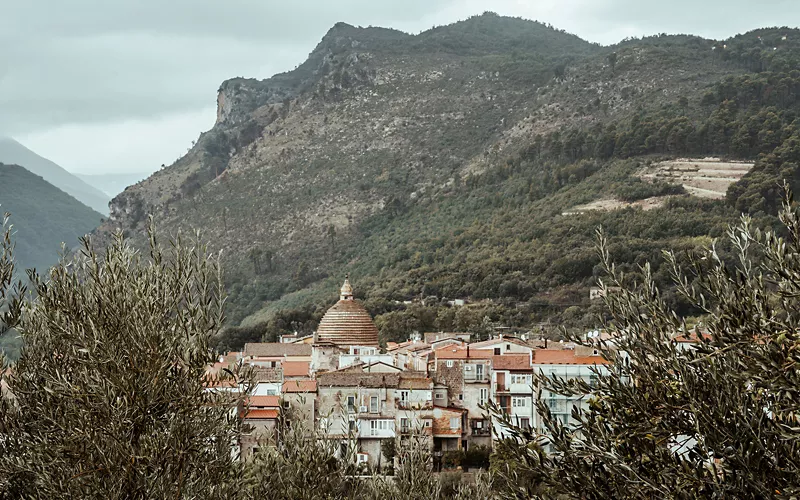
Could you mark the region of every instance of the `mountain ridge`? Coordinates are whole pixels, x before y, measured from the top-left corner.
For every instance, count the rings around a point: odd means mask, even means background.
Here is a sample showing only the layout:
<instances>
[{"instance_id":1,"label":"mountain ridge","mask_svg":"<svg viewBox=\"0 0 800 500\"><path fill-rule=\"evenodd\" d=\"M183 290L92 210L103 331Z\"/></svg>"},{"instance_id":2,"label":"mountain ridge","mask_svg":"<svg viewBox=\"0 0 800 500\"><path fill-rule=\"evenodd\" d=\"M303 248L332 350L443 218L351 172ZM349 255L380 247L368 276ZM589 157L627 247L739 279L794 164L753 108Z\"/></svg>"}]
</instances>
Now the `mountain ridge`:
<instances>
[{"instance_id":1,"label":"mountain ridge","mask_svg":"<svg viewBox=\"0 0 800 500\"><path fill-rule=\"evenodd\" d=\"M599 224L611 224L629 244L624 262L637 262L662 247L692 248L704 234L715 234L735 217L735 201L698 201L681 194L657 210L645 213L622 211L568 219L561 212L611 193L627 199L679 192L668 181L645 183L635 175L644 163L682 154L718 155L750 159L763 152L734 133L748 120L755 124L768 119L768 113L751 115L750 94L739 91L779 71L775 79L791 80L799 32L761 31L759 35L742 35L728 48L722 42L689 36L657 36L603 48L535 22L485 15L416 35L369 30L370 40L356 40L366 32L345 24L333 26L299 69L263 81L232 79L220 85L221 117L184 158L117 196L111 203L111 219L98 233L98 239L120 227L137 239L147 213L155 214L164 232L198 227L224 256L234 325L244 318L258 333L284 310L297 309L297 321L307 325L345 271L354 272L385 339L409 332L411 316L419 328L483 328L484 319L519 326L554 319L578 328L590 324L587 314L569 311L567 304L584 303L583 311L595 311L583 296L594 278L593 229ZM396 305L396 301L430 296L490 300L457 322L441 303L431 310ZM758 190L776 175L762 161L734 189ZM776 102L780 123L790 124L795 102ZM641 240L620 217L632 213L630 221L651 237ZM675 220L684 211L694 227ZM757 109L772 98L758 95ZM763 37L776 46L761 49ZM762 73L749 75L757 63ZM755 199L754 192L736 199Z\"/></svg>"},{"instance_id":2,"label":"mountain ridge","mask_svg":"<svg viewBox=\"0 0 800 500\"><path fill-rule=\"evenodd\" d=\"M69 249L77 245L79 237L92 232L101 223L102 215L88 207L70 195L24 167L0 163L0 211L11 213L11 222L14 226L15 257L20 269L33 268L43 271L58 261L62 241Z\"/></svg>"},{"instance_id":3,"label":"mountain ridge","mask_svg":"<svg viewBox=\"0 0 800 500\"><path fill-rule=\"evenodd\" d=\"M34 174L42 177L51 184L57 187L82 203L101 213L107 214L110 197L53 162L37 154L12 138L0 136L0 162L22 166Z\"/></svg>"}]
</instances>

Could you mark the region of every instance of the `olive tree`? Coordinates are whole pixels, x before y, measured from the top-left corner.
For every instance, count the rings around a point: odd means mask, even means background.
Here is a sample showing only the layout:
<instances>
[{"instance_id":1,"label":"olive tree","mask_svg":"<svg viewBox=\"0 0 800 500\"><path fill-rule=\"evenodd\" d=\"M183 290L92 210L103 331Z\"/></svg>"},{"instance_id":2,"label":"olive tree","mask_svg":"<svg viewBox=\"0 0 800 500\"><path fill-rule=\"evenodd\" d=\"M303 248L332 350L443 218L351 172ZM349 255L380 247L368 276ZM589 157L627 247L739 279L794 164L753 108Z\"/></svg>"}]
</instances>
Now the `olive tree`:
<instances>
[{"instance_id":1,"label":"olive tree","mask_svg":"<svg viewBox=\"0 0 800 500\"><path fill-rule=\"evenodd\" d=\"M3 215L2 226L2 233L0 237L0 335L4 334L18 322L22 307L22 298L26 288L16 279L16 270L13 256L14 252L14 245L11 238L12 228L9 222L9 214Z\"/></svg>"},{"instance_id":2,"label":"olive tree","mask_svg":"<svg viewBox=\"0 0 800 500\"><path fill-rule=\"evenodd\" d=\"M94 251L90 239L83 239L81 253L72 261L63 260L43 276L30 272L31 287L36 297L26 303L18 329L25 343L21 356L6 379L11 397L0 402L0 495L9 498L236 498L243 472L236 450L241 421L237 408L243 396L232 392L209 390L209 386L236 386L240 374L229 371L213 378L206 375L207 366L215 360L207 339L221 327L224 298L218 260L209 255L197 238L188 242L180 236L165 249L157 242L151 223L149 253L135 251L118 232L102 256ZM4 282L9 281L6 260L2 266Z\"/></svg>"},{"instance_id":3,"label":"olive tree","mask_svg":"<svg viewBox=\"0 0 800 500\"><path fill-rule=\"evenodd\" d=\"M513 465L496 469L506 498L530 498L544 491L553 496L587 499L651 498L797 498L800 491L800 283L800 214L788 195L780 217L786 231L761 233L746 217L726 235L736 261L724 262L715 244L682 260L670 252L665 253L677 291L704 314L704 329L691 333L683 319L667 306L646 265L641 268L643 280L634 285L612 264L604 234L599 233L600 253L608 274L608 287L623 287L620 293L608 293L606 298L612 319L607 327L612 339L600 344L601 354L613 364L607 374L597 371L597 384L590 388L585 382L537 377L537 385L561 394L588 398L588 410L573 410L573 423L566 425L552 418L544 401L536 407L543 420L543 429L531 431L516 428L506 419L505 425L510 426ZM495 417L504 418L495 407Z\"/></svg>"}]
</instances>

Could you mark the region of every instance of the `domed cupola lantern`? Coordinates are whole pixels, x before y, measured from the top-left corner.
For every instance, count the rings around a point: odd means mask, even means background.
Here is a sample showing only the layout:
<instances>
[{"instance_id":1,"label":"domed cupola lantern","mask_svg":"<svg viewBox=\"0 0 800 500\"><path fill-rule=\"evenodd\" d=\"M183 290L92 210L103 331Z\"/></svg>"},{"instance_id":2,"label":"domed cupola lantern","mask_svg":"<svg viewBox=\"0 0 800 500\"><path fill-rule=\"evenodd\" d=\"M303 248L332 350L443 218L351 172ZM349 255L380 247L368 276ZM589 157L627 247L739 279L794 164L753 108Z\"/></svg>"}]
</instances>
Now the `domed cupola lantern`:
<instances>
[{"instance_id":1,"label":"domed cupola lantern","mask_svg":"<svg viewBox=\"0 0 800 500\"><path fill-rule=\"evenodd\" d=\"M326 312L321 321L317 330L317 337L319 341L329 341L344 349L354 346L365 346L378 347L378 330L368 312L354 297L353 288L347 275L340 291L340 300Z\"/></svg>"}]
</instances>

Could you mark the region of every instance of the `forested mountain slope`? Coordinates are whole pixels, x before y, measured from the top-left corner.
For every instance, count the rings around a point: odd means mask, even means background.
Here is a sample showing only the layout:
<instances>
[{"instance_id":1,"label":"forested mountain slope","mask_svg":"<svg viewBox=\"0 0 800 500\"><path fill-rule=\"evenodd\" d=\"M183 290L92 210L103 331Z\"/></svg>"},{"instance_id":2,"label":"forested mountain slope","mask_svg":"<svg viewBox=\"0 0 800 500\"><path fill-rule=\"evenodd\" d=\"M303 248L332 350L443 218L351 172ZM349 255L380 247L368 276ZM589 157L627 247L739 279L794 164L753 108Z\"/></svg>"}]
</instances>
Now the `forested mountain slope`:
<instances>
[{"instance_id":1,"label":"forested mountain slope","mask_svg":"<svg viewBox=\"0 0 800 500\"><path fill-rule=\"evenodd\" d=\"M139 238L148 212L155 214L163 232L198 227L223 254L230 292L230 321L249 327L229 332L228 345L284 329L311 329L345 272L350 272L387 340L404 336L412 329L469 329L481 334L493 324L528 326L542 322L582 328L594 325L587 289L595 278L597 261L592 249L594 228L602 224L610 235L619 262L630 265L658 257L663 248L690 248L722 232L740 211L752 212L763 225L772 223L780 178L797 179L798 46L800 31L787 29L761 30L720 42L689 36L660 36L602 48L538 23L487 14L412 36L392 30L335 25L299 69L261 82L239 78L222 83L218 97L218 121L185 157L113 199L111 220L99 232L100 239L118 226ZM691 155L757 160L751 172L730 188L727 200L704 200L688 196L670 180L642 181L640 170L663 159ZM566 215L571 207L608 197L630 201L667 194L653 211L633 209ZM477 304L459 309L442 306L441 297L469 299ZM427 299L407 306L403 300Z\"/></svg>"},{"instance_id":2,"label":"forested mountain slope","mask_svg":"<svg viewBox=\"0 0 800 500\"><path fill-rule=\"evenodd\" d=\"M108 204L110 197L64 169L55 163L38 155L15 140L7 137L0 137L0 162L7 164L14 164L22 166L36 175L41 177L49 183L73 197L85 205L103 214L108 214Z\"/></svg>"},{"instance_id":3,"label":"forested mountain slope","mask_svg":"<svg viewBox=\"0 0 800 500\"><path fill-rule=\"evenodd\" d=\"M0 164L0 213L11 213L11 222L14 226L15 259L21 269L33 267L40 271L45 271L58 260L62 242L66 243L68 248L76 245L79 238L93 231L101 222L102 215L85 205L21 166Z\"/></svg>"}]
</instances>

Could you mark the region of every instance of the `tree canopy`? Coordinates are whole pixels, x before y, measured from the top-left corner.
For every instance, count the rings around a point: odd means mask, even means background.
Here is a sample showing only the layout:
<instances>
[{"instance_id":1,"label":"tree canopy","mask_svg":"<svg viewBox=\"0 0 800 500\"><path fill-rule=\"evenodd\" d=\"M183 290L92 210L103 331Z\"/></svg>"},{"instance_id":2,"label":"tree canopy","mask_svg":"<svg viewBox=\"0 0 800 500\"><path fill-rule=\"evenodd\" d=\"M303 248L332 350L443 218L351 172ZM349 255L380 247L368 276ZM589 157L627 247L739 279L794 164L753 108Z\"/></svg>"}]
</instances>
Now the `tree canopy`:
<instances>
[{"instance_id":1,"label":"tree canopy","mask_svg":"<svg viewBox=\"0 0 800 500\"><path fill-rule=\"evenodd\" d=\"M640 498L795 498L800 491L800 431L798 408L800 386L798 322L800 318L800 211L788 198L780 215L786 234L756 230L747 216L726 234L735 251L735 259L724 260L713 245L691 256L688 265L680 265L675 254L666 253L677 292L706 314L703 329L692 338L684 320L666 304L647 264L642 266L642 280L634 283L613 264L604 235L600 237L600 250L608 275L608 285L624 287L621 293L606 295L611 317L609 328L611 340L601 343L602 355L614 363L608 374L598 373L597 386L589 387L584 381L537 377L541 387L561 394L588 397L589 409L572 411L574 422L566 426L552 418L545 401L536 404L545 424L538 432L515 428L504 449L513 466L496 468L512 498L527 498L544 490L571 498L601 499ZM548 444L552 453L542 451Z\"/></svg>"}]
</instances>

